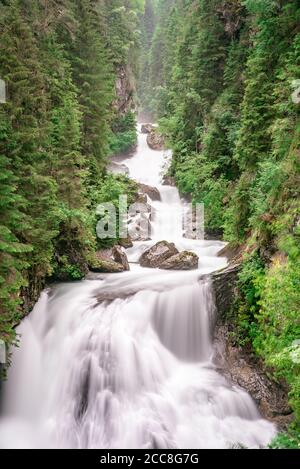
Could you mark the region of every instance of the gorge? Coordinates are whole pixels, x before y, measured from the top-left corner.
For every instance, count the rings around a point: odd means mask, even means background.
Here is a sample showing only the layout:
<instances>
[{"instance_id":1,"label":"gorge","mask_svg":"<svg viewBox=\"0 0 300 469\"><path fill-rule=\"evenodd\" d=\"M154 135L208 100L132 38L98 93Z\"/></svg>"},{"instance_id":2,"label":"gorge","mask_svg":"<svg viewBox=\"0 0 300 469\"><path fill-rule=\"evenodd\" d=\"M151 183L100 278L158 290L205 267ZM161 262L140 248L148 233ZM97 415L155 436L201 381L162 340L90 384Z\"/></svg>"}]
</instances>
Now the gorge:
<instances>
[{"instance_id":1,"label":"gorge","mask_svg":"<svg viewBox=\"0 0 300 469\"><path fill-rule=\"evenodd\" d=\"M300 0L0 0L0 448L172 449L239 448L300 449L300 101Z\"/></svg>"},{"instance_id":2,"label":"gorge","mask_svg":"<svg viewBox=\"0 0 300 469\"><path fill-rule=\"evenodd\" d=\"M134 247L127 250L132 271L119 274L102 274L78 283L52 286L44 292L30 316L23 321L18 330L21 338L20 347L14 351L7 384L5 385L3 414L0 423L0 440L3 447L40 448L50 447L71 448L140 448L144 449L265 447L276 433L275 426L262 418L254 402L247 393L224 378L213 363L213 338L216 313L211 282L203 275L225 267L227 260L216 256L225 244L217 241L205 241L183 238L182 227L183 208L176 187L161 186L164 154L147 148L145 135L139 134L137 152L123 162L129 169L130 175L139 182L157 187L161 193L161 202L155 202L156 216L152 223L153 240L134 242ZM148 246L161 239L173 241L179 249L189 249L199 255L199 269L191 272L170 272L143 268L135 263ZM165 216L168 209L177 216ZM110 291L114 296L107 300L108 296Z\"/></svg>"}]
</instances>

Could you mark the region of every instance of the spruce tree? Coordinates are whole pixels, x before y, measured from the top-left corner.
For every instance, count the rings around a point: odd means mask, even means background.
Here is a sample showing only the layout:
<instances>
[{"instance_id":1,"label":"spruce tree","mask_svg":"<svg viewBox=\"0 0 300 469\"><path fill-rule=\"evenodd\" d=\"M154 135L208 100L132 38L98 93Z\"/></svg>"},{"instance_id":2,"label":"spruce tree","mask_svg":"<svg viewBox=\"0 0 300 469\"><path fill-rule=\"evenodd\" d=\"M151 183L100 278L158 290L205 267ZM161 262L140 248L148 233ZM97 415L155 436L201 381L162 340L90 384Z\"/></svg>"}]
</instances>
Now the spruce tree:
<instances>
[{"instance_id":1,"label":"spruce tree","mask_svg":"<svg viewBox=\"0 0 300 469\"><path fill-rule=\"evenodd\" d=\"M89 169L89 184L93 187L100 183L106 166L106 160L108 149L110 106L113 94L113 73L110 67L104 45L104 41L99 32L99 17L94 7L94 2L90 0L75 0L74 7L75 17L78 23L74 42L71 46L70 54L73 70L73 80L77 87L82 118L82 128L81 149Z\"/></svg>"}]
</instances>

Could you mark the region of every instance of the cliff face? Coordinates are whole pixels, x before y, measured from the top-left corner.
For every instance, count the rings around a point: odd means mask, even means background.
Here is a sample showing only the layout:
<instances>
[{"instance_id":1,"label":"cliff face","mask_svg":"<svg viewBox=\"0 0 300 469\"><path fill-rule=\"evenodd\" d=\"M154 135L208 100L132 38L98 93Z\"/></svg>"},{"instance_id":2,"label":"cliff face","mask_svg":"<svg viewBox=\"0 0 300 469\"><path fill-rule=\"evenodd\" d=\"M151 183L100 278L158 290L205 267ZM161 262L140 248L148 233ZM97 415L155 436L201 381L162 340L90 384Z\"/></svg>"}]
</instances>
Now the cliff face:
<instances>
[{"instance_id":1,"label":"cliff face","mask_svg":"<svg viewBox=\"0 0 300 469\"><path fill-rule=\"evenodd\" d=\"M134 98L136 89L135 88L135 81L133 73L131 69L128 65L120 65L117 69L116 74L117 76L115 88L116 88L116 99L113 104L119 116L124 115L131 111L135 111L135 102Z\"/></svg>"},{"instance_id":2,"label":"cliff face","mask_svg":"<svg viewBox=\"0 0 300 469\"><path fill-rule=\"evenodd\" d=\"M286 430L293 418L292 411L288 403L288 389L286 384L283 380L276 382L271 378L272 370L268 370L263 364L262 360L257 357L251 347L243 347L234 340L235 332L234 319L232 316L232 306L238 294L237 286L238 274L241 266L238 262L234 262L226 268L212 274L212 281L216 304L217 315L216 319L215 336L215 352L214 361L221 371L232 383L245 389L252 397L256 403L262 415L267 419L275 423L280 430Z\"/></svg>"}]
</instances>

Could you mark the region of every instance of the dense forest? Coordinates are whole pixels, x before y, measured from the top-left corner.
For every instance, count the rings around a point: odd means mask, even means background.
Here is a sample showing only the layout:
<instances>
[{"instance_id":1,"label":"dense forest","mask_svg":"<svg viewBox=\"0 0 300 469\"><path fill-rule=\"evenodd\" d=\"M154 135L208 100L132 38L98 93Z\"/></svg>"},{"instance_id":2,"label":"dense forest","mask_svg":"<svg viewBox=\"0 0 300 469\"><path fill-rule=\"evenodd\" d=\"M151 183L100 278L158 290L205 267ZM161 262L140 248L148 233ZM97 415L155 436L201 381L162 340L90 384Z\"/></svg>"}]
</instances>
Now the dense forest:
<instances>
[{"instance_id":1,"label":"dense forest","mask_svg":"<svg viewBox=\"0 0 300 469\"><path fill-rule=\"evenodd\" d=\"M115 193L127 191L127 178L116 178L105 175L108 155L128 150L136 141L136 125L134 96L136 67L139 38L138 25L143 3L136 0L111 0L107 1L75 0L14 0L0 2L0 77L7 85L7 103L0 105L1 200L0 237L0 335L8 341L13 340L15 335L13 328L36 301L47 278L66 280L78 280L86 274L89 264L95 262L93 257L97 247L95 231L95 206L103 200L113 198Z\"/></svg>"},{"instance_id":2,"label":"dense forest","mask_svg":"<svg viewBox=\"0 0 300 469\"><path fill-rule=\"evenodd\" d=\"M142 113L154 115L174 152L171 172L182 195L189 195L195 203L204 201L206 214L206 230L213 235L221 235L242 253L243 263L239 278L239 293L230 313L234 327L233 340L252 348L272 370L277 379L285 378L290 386L290 402L296 415L290 444L297 447L300 419L300 350L299 346L300 328L299 314L300 308L300 131L299 114L300 42L300 6L298 0L166 0L158 2L147 0L142 24L145 54L142 56L140 90Z\"/></svg>"},{"instance_id":3,"label":"dense forest","mask_svg":"<svg viewBox=\"0 0 300 469\"><path fill-rule=\"evenodd\" d=\"M299 123L300 104L300 6L297 0L0 0L0 77L7 85L7 101L0 109L0 335L8 344L16 340L14 327L31 309L48 280L78 280L83 278L91 265L98 262L95 254L101 242L96 239L96 205L112 199L116 204L120 193L136 191L134 183L125 176L116 176L106 171L110 156L126 152L136 145L136 113L138 106L141 117L158 122L160 130L174 154L170 171L182 196L205 205L207 234L229 242L241 264L235 301L228 315L232 323L232 341L253 351L263 362L275 381L285 380L289 387L289 399L294 415L288 434L279 436L273 447L299 447L300 421L300 173Z\"/></svg>"}]
</instances>

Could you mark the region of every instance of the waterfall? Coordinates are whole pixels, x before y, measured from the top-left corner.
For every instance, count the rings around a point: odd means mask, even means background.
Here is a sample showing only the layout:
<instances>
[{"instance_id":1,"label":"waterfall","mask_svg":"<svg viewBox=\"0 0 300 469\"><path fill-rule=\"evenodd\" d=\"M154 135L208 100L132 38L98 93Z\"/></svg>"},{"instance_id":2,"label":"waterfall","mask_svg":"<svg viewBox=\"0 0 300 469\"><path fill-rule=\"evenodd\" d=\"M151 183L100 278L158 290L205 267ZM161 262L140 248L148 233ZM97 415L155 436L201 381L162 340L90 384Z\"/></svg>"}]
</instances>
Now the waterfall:
<instances>
[{"instance_id":1,"label":"waterfall","mask_svg":"<svg viewBox=\"0 0 300 469\"><path fill-rule=\"evenodd\" d=\"M182 286L163 291L155 290L162 280L159 276L150 289L141 291L125 299L99 302L98 298L110 280L103 280L100 285L92 281L59 286L43 294L30 317L24 320L19 330L23 338L20 348L15 351L14 362L5 395L3 423L0 427L0 441L3 446L13 445L19 447L108 448L226 448L238 443L250 447L266 445L274 433L273 425L261 419L254 403L247 393L229 384L215 369L211 362L214 309L209 281L199 282L194 273L194 280ZM127 281L133 283L128 274Z\"/></svg>"},{"instance_id":2,"label":"waterfall","mask_svg":"<svg viewBox=\"0 0 300 469\"><path fill-rule=\"evenodd\" d=\"M5 388L0 423L0 448L138 448L145 449L228 448L241 445L251 448L265 447L275 434L275 427L261 417L254 402L246 392L230 383L218 372L213 362L213 332L216 312L209 277L201 277L225 265L227 260L216 257L223 244L215 241L186 240L182 236L181 202L176 188L162 187L160 174L164 157L162 153L149 150L145 145L145 136L140 135L137 154L126 162L133 177L141 182L154 184L161 189L162 201L156 203L155 238L163 237L174 241L179 249L189 248L200 256L199 270L191 272L167 272L142 268L133 264L130 273L100 275L98 279L53 286L44 292L31 314L19 325L20 347L13 351L13 362ZM128 252L130 261L135 262L143 251L155 241L137 242ZM165 214L168 206L174 206L174 217L167 221ZM145 165L145 158L151 158L150 170Z\"/></svg>"}]
</instances>

